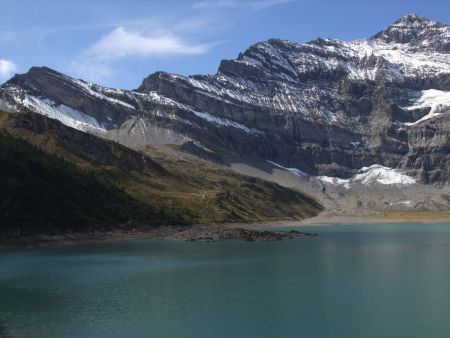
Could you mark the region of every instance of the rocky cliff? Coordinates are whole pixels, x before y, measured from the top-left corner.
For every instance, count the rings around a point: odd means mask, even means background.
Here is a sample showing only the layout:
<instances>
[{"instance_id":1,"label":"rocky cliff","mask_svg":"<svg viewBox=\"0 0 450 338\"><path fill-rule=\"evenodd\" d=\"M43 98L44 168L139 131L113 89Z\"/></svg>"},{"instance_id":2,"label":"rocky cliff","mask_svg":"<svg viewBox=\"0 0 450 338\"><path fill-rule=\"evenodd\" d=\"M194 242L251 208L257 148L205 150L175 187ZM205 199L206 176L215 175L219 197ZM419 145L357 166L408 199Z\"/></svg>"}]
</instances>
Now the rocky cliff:
<instances>
[{"instance_id":1,"label":"rocky cliff","mask_svg":"<svg viewBox=\"0 0 450 338\"><path fill-rule=\"evenodd\" d=\"M377 165L396 169L422 183L444 185L450 183L450 31L448 25L414 15L407 15L368 39L349 42L331 39L318 39L303 44L277 39L256 43L233 60L222 61L216 75L183 76L159 72L148 76L137 89L132 91L107 88L69 77L47 68L32 68L28 73L15 76L0 88L0 108L9 112L31 111L57 119L69 126L142 149L149 145L160 147L175 145L198 154L210 154L216 160L239 159L244 162L271 162L281 167L294 169L308 176L351 178L363 168Z\"/></svg>"}]
</instances>

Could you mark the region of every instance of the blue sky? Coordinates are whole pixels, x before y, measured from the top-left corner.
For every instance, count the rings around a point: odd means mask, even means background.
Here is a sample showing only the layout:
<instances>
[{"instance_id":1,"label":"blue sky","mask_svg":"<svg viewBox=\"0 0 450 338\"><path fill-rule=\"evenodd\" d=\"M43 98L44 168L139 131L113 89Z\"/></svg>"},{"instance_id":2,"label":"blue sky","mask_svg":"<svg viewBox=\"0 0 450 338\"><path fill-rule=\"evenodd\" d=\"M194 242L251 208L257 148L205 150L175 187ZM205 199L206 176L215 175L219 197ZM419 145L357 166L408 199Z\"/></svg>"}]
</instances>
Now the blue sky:
<instances>
[{"instance_id":1,"label":"blue sky","mask_svg":"<svg viewBox=\"0 0 450 338\"><path fill-rule=\"evenodd\" d=\"M327 37L350 40L371 36L405 14L413 13L446 23L450 23L450 0L241 0L194 0L190 1L174 0L155 1L133 0L82 0L72 1L50 0L0 0L0 82L4 81L14 73L26 72L31 66L47 66L73 76L108 86L132 89L138 87L144 77L156 71L161 70L187 75L215 73L221 59L234 58L253 43L271 38L281 38L304 43L317 37Z\"/></svg>"}]
</instances>

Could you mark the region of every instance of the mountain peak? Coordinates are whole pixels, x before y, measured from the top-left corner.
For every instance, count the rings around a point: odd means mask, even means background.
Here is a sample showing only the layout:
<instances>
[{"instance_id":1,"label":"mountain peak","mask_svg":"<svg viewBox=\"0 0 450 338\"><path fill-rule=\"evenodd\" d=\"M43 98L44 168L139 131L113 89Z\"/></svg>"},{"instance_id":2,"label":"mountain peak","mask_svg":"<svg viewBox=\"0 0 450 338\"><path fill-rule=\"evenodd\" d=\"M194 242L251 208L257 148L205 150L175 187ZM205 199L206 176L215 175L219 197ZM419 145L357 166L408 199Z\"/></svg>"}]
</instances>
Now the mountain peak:
<instances>
[{"instance_id":1,"label":"mountain peak","mask_svg":"<svg viewBox=\"0 0 450 338\"><path fill-rule=\"evenodd\" d=\"M408 25L421 24L425 23L426 24L435 24L436 22L432 20L425 17L420 16L414 13L412 13L404 16L397 20L394 24L395 25Z\"/></svg>"},{"instance_id":2,"label":"mountain peak","mask_svg":"<svg viewBox=\"0 0 450 338\"><path fill-rule=\"evenodd\" d=\"M371 40L379 40L386 43L409 44L413 45L415 47L430 47L437 50L447 52L449 51L450 39L450 33L448 25L446 24L434 21L425 17L419 16L416 14L409 14L402 17L389 26L372 37Z\"/></svg>"},{"instance_id":3,"label":"mountain peak","mask_svg":"<svg viewBox=\"0 0 450 338\"><path fill-rule=\"evenodd\" d=\"M39 81L46 78L54 78L69 79L69 77L55 70L45 66L34 66L29 69L27 73L17 74L3 84L6 86L13 85L21 83L32 82L36 80Z\"/></svg>"},{"instance_id":4,"label":"mountain peak","mask_svg":"<svg viewBox=\"0 0 450 338\"><path fill-rule=\"evenodd\" d=\"M448 27L446 24L440 23L430 19L422 16L418 16L417 14L407 14L396 21L386 29L384 31L396 29L406 29L411 30L418 31L426 29L432 29Z\"/></svg>"}]
</instances>

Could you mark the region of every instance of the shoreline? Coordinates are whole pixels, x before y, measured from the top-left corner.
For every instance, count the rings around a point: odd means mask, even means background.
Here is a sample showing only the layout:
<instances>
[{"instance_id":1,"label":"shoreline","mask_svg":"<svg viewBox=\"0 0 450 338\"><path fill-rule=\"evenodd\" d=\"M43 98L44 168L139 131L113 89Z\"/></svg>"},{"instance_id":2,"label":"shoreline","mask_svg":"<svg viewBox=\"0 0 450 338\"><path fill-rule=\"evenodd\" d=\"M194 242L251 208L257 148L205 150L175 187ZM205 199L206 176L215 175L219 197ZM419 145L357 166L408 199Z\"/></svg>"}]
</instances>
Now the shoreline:
<instances>
[{"instance_id":1,"label":"shoreline","mask_svg":"<svg viewBox=\"0 0 450 338\"><path fill-rule=\"evenodd\" d=\"M381 224L379 223L388 224L401 224L416 223L423 224L450 223L450 212L409 212L411 211L404 212L400 211L390 212L385 212L365 214L344 214L331 211L326 211L313 218L303 220L298 224L303 226L326 225L341 225L346 224L350 225Z\"/></svg>"},{"instance_id":2,"label":"shoreline","mask_svg":"<svg viewBox=\"0 0 450 338\"><path fill-rule=\"evenodd\" d=\"M291 239L295 237L316 236L314 233L297 231L298 230L282 231L244 228L241 223L241 227L233 226L226 224L209 224L211 225L175 226L162 226L154 228L104 231L104 232L79 233L50 235L33 235L15 239L0 240L0 250L14 248L58 247L62 247L79 244L113 242L127 240L147 240L205 242L215 242L228 240L251 241L279 241L285 239Z\"/></svg>"},{"instance_id":3,"label":"shoreline","mask_svg":"<svg viewBox=\"0 0 450 338\"><path fill-rule=\"evenodd\" d=\"M57 247L61 247L78 244L112 242L126 240L148 240L183 241L195 241L212 242L228 240L253 241L273 241L308 236L317 236L312 232L304 232L296 230L278 230L282 228L309 227L327 226L340 225L401 224L414 223L425 224L446 223L450 224L450 212L397 212L362 214L344 214L333 211L325 211L315 217L302 220L289 219L273 221L246 223L215 223L204 225L195 225L183 227L179 226L162 226L154 228L136 229L124 229L86 233L61 234L57 235L34 235L16 239L0 240L0 250L14 248Z\"/></svg>"},{"instance_id":4,"label":"shoreline","mask_svg":"<svg viewBox=\"0 0 450 338\"><path fill-rule=\"evenodd\" d=\"M244 224L238 223L227 223L227 226L233 226L242 227L248 229L274 229L288 227L322 226L339 225L354 225L399 224L417 223L422 224L450 223L450 212L396 212L364 213L345 214L333 211L325 211L317 216L302 220L286 220L248 223Z\"/></svg>"}]
</instances>

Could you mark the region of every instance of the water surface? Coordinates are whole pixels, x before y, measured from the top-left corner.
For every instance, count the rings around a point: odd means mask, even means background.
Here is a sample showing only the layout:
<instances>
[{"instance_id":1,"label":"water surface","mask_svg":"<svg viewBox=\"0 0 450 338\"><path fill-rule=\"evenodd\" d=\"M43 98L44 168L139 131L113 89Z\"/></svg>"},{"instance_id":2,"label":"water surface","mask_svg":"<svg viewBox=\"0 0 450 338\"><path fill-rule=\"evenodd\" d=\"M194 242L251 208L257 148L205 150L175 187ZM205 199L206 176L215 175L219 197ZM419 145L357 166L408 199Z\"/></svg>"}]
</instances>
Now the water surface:
<instances>
[{"instance_id":1,"label":"water surface","mask_svg":"<svg viewBox=\"0 0 450 338\"><path fill-rule=\"evenodd\" d=\"M5 251L0 252L0 336L25 338L146 337L333 337L358 338L365 337L450 338L450 224L400 224L396 225L329 226L313 228L321 236L294 239L280 242L242 242L234 241L217 243L142 241L125 241L112 243L86 244L67 247Z\"/></svg>"}]
</instances>

